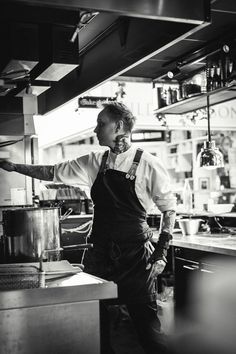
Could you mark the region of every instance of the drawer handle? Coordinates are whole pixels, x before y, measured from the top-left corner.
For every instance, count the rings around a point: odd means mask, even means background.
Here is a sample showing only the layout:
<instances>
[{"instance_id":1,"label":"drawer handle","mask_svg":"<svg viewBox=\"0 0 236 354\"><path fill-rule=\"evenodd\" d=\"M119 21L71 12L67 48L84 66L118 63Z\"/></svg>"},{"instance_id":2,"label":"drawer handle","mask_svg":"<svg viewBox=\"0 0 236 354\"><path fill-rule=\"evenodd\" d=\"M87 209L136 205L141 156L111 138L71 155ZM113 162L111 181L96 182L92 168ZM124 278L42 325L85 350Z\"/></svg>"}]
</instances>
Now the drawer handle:
<instances>
[{"instance_id":1,"label":"drawer handle","mask_svg":"<svg viewBox=\"0 0 236 354\"><path fill-rule=\"evenodd\" d=\"M209 273L213 274L214 272L211 271L206 269L200 269L201 272Z\"/></svg>"},{"instance_id":2,"label":"drawer handle","mask_svg":"<svg viewBox=\"0 0 236 354\"><path fill-rule=\"evenodd\" d=\"M191 266L183 265L183 268L190 270L193 270L191 271L196 270L200 268L197 266Z\"/></svg>"}]
</instances>

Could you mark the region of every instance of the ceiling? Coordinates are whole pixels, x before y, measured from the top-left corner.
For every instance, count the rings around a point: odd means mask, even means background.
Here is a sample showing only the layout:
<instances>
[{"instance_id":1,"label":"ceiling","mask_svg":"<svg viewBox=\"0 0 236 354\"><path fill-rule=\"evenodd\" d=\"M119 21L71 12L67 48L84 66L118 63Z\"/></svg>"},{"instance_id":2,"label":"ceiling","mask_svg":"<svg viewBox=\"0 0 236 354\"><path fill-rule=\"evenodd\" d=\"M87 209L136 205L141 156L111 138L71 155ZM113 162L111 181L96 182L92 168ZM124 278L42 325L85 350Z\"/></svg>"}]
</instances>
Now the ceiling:
<instances>
[{"instance_id":1,"label":"ceiling","mask_svg":"<svg viewBox=\"0 0 236 354\"><path fill-rule=\"evenodd\" d=\"M177 78L179 79L183 79L188 76L189 73L199 69L201 63L205 64L204 57L204 53L207 53L208 48L213 49L218 48L227 41L228 38L232 39L236 39L236 1L226 0L213 0L211 3L211 22L207 25L185 38L179 41L175 44L148 59L144 62L128 71L124 74L130 77L138 77L149 78L153 80L160 78L167 73L167 71L175 68L177 63L183 61L184 58L189 59L190 65L184 66ZM194 59L193 53L195 53L196 58L204 58L196 63L190 58Z\"/></svg>"},{"instance_id":2,"label":"ceiling","mask_svg":"<svg viewBox=\"0 0 236 354\"><path fill-rule=\"evenodd\" d=\"M68 101L107 80L118 76L128 77L133 80L140 79L151 81L163 77L169 69L173 69L177 62L193 62L192 58L199 56L209 44L214 47L220 45L228 35L232 36L234 32L234 25L236 18L236 1L214 0L210 2L206 0L144 0L69 0L9 0L0 2L0 42L1 46L0 67L0 118L12 114L22 113L22 96L32 94L37 95L39 114L45 114ZM199 67L199 63L195 64L185 65L181 75L187 75L188 71Z\"/></svg>"}]
</instances>

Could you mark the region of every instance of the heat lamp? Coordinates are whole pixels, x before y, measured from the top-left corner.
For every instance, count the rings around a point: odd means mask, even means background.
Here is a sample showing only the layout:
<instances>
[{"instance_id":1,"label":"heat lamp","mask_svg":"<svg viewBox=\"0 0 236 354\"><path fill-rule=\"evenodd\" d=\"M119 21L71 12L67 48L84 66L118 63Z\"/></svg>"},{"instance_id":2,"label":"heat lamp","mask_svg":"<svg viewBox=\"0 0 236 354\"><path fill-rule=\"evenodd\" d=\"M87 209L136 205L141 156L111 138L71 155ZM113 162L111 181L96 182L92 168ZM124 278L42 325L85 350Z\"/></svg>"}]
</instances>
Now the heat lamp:
<instances>
[{"instance_id":1,"label":"heat lamp","mask_svg":"<svg viewBox=\"0 0 236 354\"><path fill-rule=\"evenodd\" d=\"M224 167L224 163L223 156L219 149L215 146L215 141L211 140L210 118L210 108L209 95L207 95L207 114L208 136L208 140L204 142L204 145L197 157L197 166L200 167L210 170L222 167Z\"/></svg>"}]
</instances>

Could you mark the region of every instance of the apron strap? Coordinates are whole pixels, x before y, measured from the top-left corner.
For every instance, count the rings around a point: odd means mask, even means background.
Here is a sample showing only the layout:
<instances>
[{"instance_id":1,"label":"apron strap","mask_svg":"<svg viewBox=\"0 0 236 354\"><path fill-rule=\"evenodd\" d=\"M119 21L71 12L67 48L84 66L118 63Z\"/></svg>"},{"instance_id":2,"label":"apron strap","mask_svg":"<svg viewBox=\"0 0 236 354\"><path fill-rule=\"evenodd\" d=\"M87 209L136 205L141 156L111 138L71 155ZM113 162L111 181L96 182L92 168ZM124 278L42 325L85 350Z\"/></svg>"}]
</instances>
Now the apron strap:
<instances>
[{"instance_id":1,"label":"apron strap","mask_svg":"<svg viewBox=\"0 0 236 354\"><path fill-rule=\"evenodd\" d=\"M135 155L133 162L127 174L126 173L126 178L132 180L134 180L136 173L137 168L141 159L142 153L143 155L143 150L138 148Z\"/></svg>"},{"instance_id":2,"label":"apron strap","mask_svg":"<svg viewBox=\"0 0 236 354\"><path fill-rule=\"evenodd\" d=\"M101 172L104 173L106 171L108 167L107 163L107 159L109 154L109 150L106 150L102 158L102 160L99 171L101 174Z\"/></svg>"}]
</instances>

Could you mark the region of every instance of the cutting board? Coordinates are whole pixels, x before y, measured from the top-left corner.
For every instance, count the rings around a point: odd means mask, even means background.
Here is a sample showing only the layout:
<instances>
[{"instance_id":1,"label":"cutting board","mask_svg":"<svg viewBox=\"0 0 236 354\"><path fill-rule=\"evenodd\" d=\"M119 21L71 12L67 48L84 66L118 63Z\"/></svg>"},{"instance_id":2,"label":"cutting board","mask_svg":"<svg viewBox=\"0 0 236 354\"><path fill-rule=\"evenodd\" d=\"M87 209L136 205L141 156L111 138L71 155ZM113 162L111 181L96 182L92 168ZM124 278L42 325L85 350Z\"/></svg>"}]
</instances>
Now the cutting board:
<instances>
[{"instance_id":1,"label":"cutting board","mask_svg":"<svg viewBox=\"0 0 236 354\"><path fill-rule=\"evenodd\" d=\"M63 261L44 262L43 263L43 270L45 271L46 279L50 279L56 277L67 275L72 275L77 273L82 272L81 268L72 266L67 260L61 260Z\"/></svg>"},{"instance_id":2,"label":"cutting board","mask_svg":"<svg viewBox=\"0 0 236 354\"><path fill-rule=\"evenodd\" d=\"M42 263L43 271L45 271L46 280L49 279L54 279L52 278L67 276L75 274L82 272L82 268L72 266L67 260L64 260L60 261L44 262ZM0 265L0 269L3 268L15 270L19 267L19 269L23 267L23 268L29 266L33 266L39 269L39 262L32 262L30 263L24 263L4 264Z\"/></svg>"}]
</instances>

